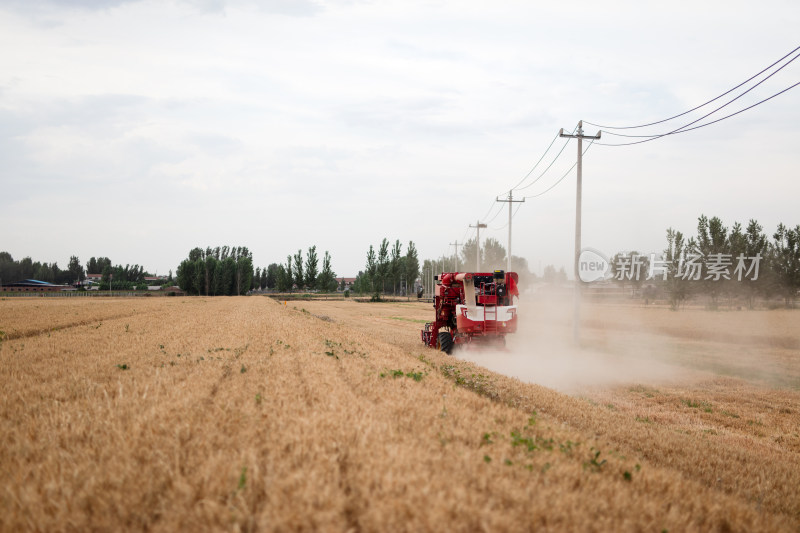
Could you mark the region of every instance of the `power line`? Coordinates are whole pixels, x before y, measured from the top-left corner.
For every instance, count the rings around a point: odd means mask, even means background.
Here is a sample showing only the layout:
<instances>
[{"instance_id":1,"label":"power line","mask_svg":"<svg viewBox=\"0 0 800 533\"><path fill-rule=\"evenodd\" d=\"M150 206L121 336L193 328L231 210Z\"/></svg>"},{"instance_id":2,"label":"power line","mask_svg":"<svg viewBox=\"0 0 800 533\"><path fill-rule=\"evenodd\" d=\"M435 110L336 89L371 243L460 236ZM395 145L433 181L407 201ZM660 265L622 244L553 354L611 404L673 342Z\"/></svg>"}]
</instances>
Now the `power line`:
<instances>
[{"instance_id":1,"label":"power line","mask_svg":"<svg viewBox=\"0 0 800 533\"><path fill-rule=\"evenodd\" d=\"M596 143L602 146L626 146L644 143L669 135L684 133L705 127L719 122L732 117L766 102L796 87L800 82L798 82L758 102L740 110L715 120L690 128L687 127L697 122L697 120L673 131L639 141L613 144L611 143ZM698 121L708 116L707 114Z\"/></svg>"},{"instance_id":2,"label":"power line","mask_svg":"<svg viewBox=\"0 0 800 533\"><path fill-rule=\"evenodd\" d=\"M756 74L752 76L743 82L718 96L702 104L682 113L662 120L646 124L635 126L630 126L620 127L600 125L586 121L586 124L605 129L634 129L646 127L663 123L685 115L703 107L719 99L749 82L759 76L779 63L795 52L800 50L800 45L773 63Z\"/></svg>"},{"instance_id":3,"label":"power line","mask_svg":"<svg viewBox=\"0 0 800 533\"><path fill-rule=\"evenodd\" d=\"M752 105L718 119L692 126L724 108L752 91L800 57L799 53L766 77L734 98L710 112L697 119L671 131L656 135L628 135L604 131L609 135L632 138L644 138L643 140L625 143L596 143L602 146L624 146L648 142L669 135L684 133L705 127L727 119L760 105L796 87L800 82L794 84ZM774 67L799 50L799 46L790 52L746 80L718 96L702 104L677 115L658 121L636 126L604 126L586 121L586 123L600 128L621 130L641 128L661 124L688 114L716 101L757 78ZM532 174L539 166L552 148L556 140L560 136L574 138L577 127L572 131L572 135L563 135L563 129L553 139L537 162L511 190L524 190L538 182L553 166L560 157L568 144L569 138L564 144L548 166L531 182L524 186L520 187ZM463 241L466 242L473 229L477 230L479 240L479 228L496 219L502 209L498 209L491 218L488 218L498 203L493 202L483 217L479 219L476 226L470 225L465 232ZM523 200L542 196L555 188L579 165L577 160L558 180L541 192L523 197ZM596 138L584 137L591 141L579 156L585 155L598 138L599 134ZM510 225L511 220L519 210L520 205L509 217L509 222L502 226L492 230L500 230ZM481 219L486 220L486 223L479 223ZM478 240L478 251L481 246ZM582 137L582 129L578 133Z\"/></svg>"},{"instance_id":4,"label":"power line","mask_svg":"<svg viewBox=\"0 0 800 533\"><path fill-rule=\"evenodd\" d=\"M654 138L675 133L679 133L686 128L713 114L727 106L753 90L786 67L799 57L800 57L800 53L798 55L774 72L750 88L729 101L703 116L677 129L665 134L659 135L630 135L605 132L608 134L621 137L652 137Z\"/></svg>"},{"instance_id":5,"label":"power line","mask_svg":"<svg viewBox=\"0 0 800 533\"><path fill-rule=\"evenodd\" d=\"M462 242L466 242L467 240L467 236L472 233L470 232L472 231L469 227L465 232L463 239L462 237Z\"/></svg>"},{"instance_id":6,"label":"power line","mask_svg":"<svg viewBox=\"0 0 800 533\"><path fill-rule=\"evenodd\" d=\"M517 210L525 200L521 199L513 200L513 191L509 190L507 199L500 199L499 197L495 200L499 203L508 203L509 209L509 214L507 226L508 226L508 238L507 261L506 267L507 271L510 271L511 264L512 236L512 227L511 223L513 218L512 209L513 203L519 203Z\"/></svg>"},{"instance_id":7,"label":"power line","mask_svg":"<svg viewBox=\"0 0 800 533\"><path fill-rule=\"evenodd\" d=\"M539 197L545 194L554 188L566 178L577 165L577 160L555 183L543 191L539 193L532 195L523 197L526 199ZM591 140L583 152L583 156L587 153L589 149L595 141Z\"/></svg>"},{"instance_id":8,"label":"power line","mask_svg":"<svg viewBox=\"0 0 800 533\"><path fill-rule=\"evenodd\" d=\"M522 187L516 187L512 190L520 191L526 189L534 184L540 180L549 170L552 166L558 159L561 155L569 142L569 138L564 144L561 149L553 160L543 172L535 179L530 183ZM574 128L573 131L574 134Z\"/></svg>"},{"instance_id":9,"label":"power line","mask_svg":"<svg viewBox=\"0 0 800 533\"><path fill-rule=\"evenodd\" d=\"M499 208L492 218L487 220L486 222L487 224L490 223L499 216L500 212L502 212L502 205L500 205Z\"/></svg>"},{"instance_id":10,"label":"power line","mask_svg":"<svg viewBox=\"0 0 800 533\"><path fill-rule=\"evenodd\" d=\"M492 211L492 210L496 208L496 202L492 202L492 203L483 218L483 219L487 218Z\"/></svg>"},{"instance_id":11,"label":"power line","mask_svg":"<svg viewBox=\"0 0 800 533\"><path fill-rule=\"evenodd\" d=\"M490 228L494 230L498 231L504 229L509 225L507 221L503 226ZM512 214L512 219L515 217L521 206L521 204L520 203L515 209Z\"/></svg>"},{"instance_id":12,"label":"power line","mask_svg":"<svg viewBox=\"0 0 800 533\"><path fill-rule=\"evenodd\" d=\"M791 86L776 93L769 97L743 109L716 120L691 128L689 128L680 132L681 133L698 129L721 121L739 114L750 109L759 105L786 92L799 85L800 85L800 81Z\"/></svg>"},{"instance_id":13,"label":"power line","mask_svg":"<svg viewBox=\"0 0 800 533\"><path fill-rule=\"evenodd\" d=\"M558 134L556 134L550 144L535 165L531 169L512 189L513 190L517 189L530 175L538 166L544 158L550 149L558 138Z\"/></svg>"}]
</instances>

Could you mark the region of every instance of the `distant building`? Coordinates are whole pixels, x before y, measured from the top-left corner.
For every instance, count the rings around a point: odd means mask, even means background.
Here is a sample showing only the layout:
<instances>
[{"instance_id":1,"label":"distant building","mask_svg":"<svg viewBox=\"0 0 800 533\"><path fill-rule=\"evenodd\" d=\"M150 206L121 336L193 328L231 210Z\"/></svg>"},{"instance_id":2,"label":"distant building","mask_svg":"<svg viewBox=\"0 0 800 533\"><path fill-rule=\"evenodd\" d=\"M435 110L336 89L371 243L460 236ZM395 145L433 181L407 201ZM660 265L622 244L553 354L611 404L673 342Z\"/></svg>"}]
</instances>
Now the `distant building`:
<instances>
[{"instance_id":1,"label":"distant building","mask_svg":"<svg viewBox=\"0 0 800 533\"><path fill-rule=\"evenodd\" d=\"M51 283L37 280L27 279L21 281L5 284L0 287L0 291L7 292L54 292L75 289L69 285L58 285Z\"/></svg>"},{"instance_id":2,"label":"distant building","mask_svg":"<svg viewBox=\"0 0 800 533\"><path fill-rule=\"evenodd\" d=\"M336 279L337 283L337 291L341 288L343 280L344 282L344 290L351 290L356 280L356 277L342 277Z\"/></svg>"}]
</instances>

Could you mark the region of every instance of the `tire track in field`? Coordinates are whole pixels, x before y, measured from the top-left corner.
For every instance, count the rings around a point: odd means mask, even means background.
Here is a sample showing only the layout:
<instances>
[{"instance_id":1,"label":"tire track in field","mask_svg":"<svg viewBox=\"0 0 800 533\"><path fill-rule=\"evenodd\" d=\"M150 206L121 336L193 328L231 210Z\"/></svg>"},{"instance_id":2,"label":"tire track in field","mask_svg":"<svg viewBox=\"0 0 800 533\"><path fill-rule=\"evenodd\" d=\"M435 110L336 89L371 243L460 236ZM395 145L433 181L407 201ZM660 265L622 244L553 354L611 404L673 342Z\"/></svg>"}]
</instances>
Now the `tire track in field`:
<instances>
[{"instance_id":1,"label":"tire track in field","mask_svg":"<svg viewBox=\"0 0 800 533\"><path fill-rule=\"evenodd\" d=\"M64 324L55 325L44 328L36 328L10 331L5 333L0 340L12 340L29 338L52 332L60 331L72 328L91 325L106 320L114 320L122 318L128 318L142 314L138 312L122 313L90 319L76 321Z\"/></svg>"}]
</instances>

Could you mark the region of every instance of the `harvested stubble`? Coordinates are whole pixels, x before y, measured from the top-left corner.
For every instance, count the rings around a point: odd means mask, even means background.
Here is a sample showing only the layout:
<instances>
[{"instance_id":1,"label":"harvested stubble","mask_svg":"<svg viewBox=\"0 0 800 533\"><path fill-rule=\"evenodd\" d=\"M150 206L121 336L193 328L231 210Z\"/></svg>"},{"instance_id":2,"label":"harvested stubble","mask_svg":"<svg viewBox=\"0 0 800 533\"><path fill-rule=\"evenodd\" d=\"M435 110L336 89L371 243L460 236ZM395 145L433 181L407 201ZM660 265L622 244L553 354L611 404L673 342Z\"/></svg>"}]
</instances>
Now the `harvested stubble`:
<instances>
[{"instance_id":1,"label":"harvested stubble","mask_svg":"<svg viewBox=\"0 0 800 533\"><path fill-rule=\"evenodd\" d=\"M618 437L625 414L489 372L415 345L419 324L390 318L415 315L419 309L360 305L377 313L358 324L350 321L355 304L295 303L287 307L263 298L173 299L154 302L117 301L99 316L96 308L62 304L58 313L78 313L52 332L48 312L28 314L32 300L0 301L0 329L10 330L17 317L28 316L27 333L0 342L0 376L6 386L0 402L0 477L2 481L0 530L155 529L452 531L515 530L791 530L798 525L796 484L763 507L745 490L718 490L702 475L693 476L648 447L669 428L650 436L639 432L640 445ZM687 436L673 443L693 447L697 441ZM798 478L795 458L786 481ZM692 458L677 455L682 465Z\"/></svg>"}]
</instances>

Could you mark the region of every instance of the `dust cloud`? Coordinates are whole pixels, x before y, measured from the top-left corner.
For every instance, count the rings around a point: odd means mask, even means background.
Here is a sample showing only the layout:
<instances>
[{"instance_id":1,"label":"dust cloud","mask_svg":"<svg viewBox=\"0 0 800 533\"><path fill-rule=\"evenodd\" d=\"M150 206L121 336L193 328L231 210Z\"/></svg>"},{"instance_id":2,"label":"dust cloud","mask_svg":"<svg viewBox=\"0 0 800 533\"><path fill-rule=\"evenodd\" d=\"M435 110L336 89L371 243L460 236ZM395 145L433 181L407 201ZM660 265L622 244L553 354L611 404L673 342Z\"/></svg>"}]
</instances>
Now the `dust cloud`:
<instances>
[{"instance_id":1,"label":"dust cloud","mask_svg":"<svg viewBox=\"0 0 800 533\"><path fill-rule=\"evenodd\" d=\"M567 393L574 394L590 388L619 386L625 384L648 384L673 383L687 378L687 370L664 360L665 347L663 337L647 332L643 325L635 322L636 313L626 312L623 322L610 320L607 325L603 318L615 313L615 306L590 306L583 302L581 308L581 342L577 345L573 339L573 302L571 294L548 294L539 293L521 298L518 309L518 333L507 336L505 349L463 347L454 353L458 358L473 362L492 371Z\"/></svg>"}]
</instances>

